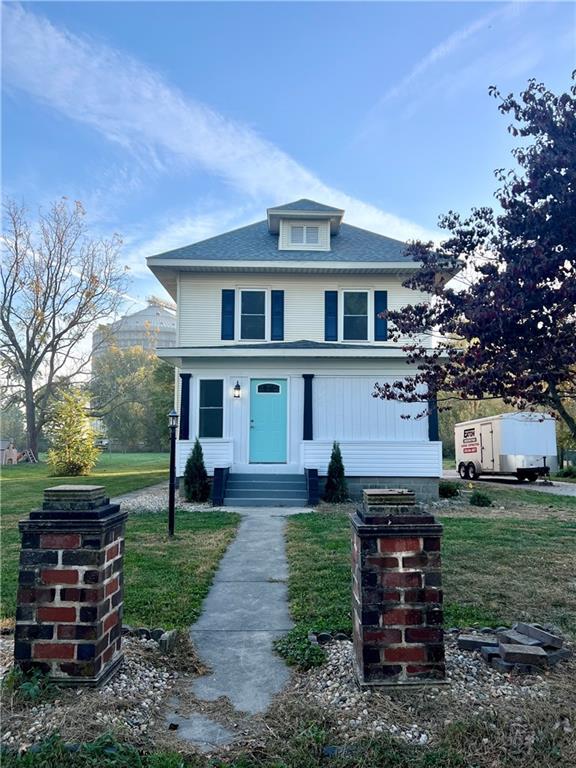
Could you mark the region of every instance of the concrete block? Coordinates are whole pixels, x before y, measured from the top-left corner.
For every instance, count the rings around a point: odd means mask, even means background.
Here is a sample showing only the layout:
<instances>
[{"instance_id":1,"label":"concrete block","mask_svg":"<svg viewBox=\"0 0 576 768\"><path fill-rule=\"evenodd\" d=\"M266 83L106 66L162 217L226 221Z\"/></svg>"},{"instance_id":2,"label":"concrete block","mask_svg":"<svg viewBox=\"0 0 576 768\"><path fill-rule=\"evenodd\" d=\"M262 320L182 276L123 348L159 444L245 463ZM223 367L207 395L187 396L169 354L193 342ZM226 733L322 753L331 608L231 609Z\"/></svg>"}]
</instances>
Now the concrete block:
<instances>
[{"instance_id":1,"label":"concrete block","mask_svg":"<svg viewBox=\"0 0 576 768\"><path fill-rule=\"evenodd\" d=\"M510 629L496 634L500 642L511 644L519 644L529 646L536 646L541 645L540 641L534 638L530 637L515 630Z\"/></svg>"},{"instance_id":2,"label":"concrete block","mask_svg":"<svg viewBox=\"0 0 576 768\"><path fill-rule=\"evenodd\" d=\"M521 633L537 640L543 645L550 646L556 648L561 648L563 644L563 639L560 637L545 630L538 625L519 622L514 627L517 632Z\"/></svg>"},{"instance_id":3,"label":"concrete block","mask_svg":"<svg viewBox=\"0 0 576 768\"><path fill-rule=\"evenodd\" d=\"M503 673L516 672L524 674L537 674L541 672L541 667L528 664L522 664L507 662L500 657L497 656L492 659L491 666L498 671Z\"/></svg>"},{"instance_id":4,"label":"concrete block","mask_svg":"<svg viewBox=\"0 0 576 768\"><path fill-rule=\"evenodd\" d=\"M497 648L499 644L498 640L495 636L485 635L460 635L457 642L458 648L462 650L474 651L476 650L480 651L484 647L492 647Z\"/></svg>"},{"instance_id":5,"label":"concrete block","mask_svg":"<svg viewBox=\"0 0 576 768\"><path fill-rule=\"evenodd\" d=\"M512 644L500 643L499 647L500 655L504 661L516 664L532 664L542 666L547 665L547 655L545 650L538 646L527 646L519 644Z\"/></svg>"},{"instance_id":6,"label":"concrete block","mask_svg":"<svg viewBox=\"0 0 576 768\"><path fill-rule=\"evenodd\" d=\"M566 648L561 648L559 649L547 651L547 660L549 666L553 666L559 662L567 659L572 655L571 651Z\"/></svg>"}]
</instances>

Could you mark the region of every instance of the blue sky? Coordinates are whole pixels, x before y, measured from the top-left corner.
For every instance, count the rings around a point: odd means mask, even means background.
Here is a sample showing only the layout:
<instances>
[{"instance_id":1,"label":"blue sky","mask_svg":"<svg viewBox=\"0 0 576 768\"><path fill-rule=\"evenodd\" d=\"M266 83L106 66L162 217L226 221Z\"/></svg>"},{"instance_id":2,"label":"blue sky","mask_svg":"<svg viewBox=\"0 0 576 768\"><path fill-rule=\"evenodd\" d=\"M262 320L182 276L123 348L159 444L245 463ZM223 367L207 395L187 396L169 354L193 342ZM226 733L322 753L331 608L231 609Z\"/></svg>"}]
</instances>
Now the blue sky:
<instances>
[{"instance_id":1,"label":"blue sky","mask_svg":"<svg viewBox=\"0 0 576 768\"><path fill-rule=\"evenodd\" d=\"M345 221L399 238L434 236L439 213L492 203L495 167L509 167L512 141L487 89L494 83L504 92L518 92L533 75L555 90L567 90L575 63L575 7L573 3L298 2L212 2L7 2L3 6L3 191L35 208L63 195L83 201L94 233L119 233L124 237L123 261L131 267L133 299L163 291L145 268L144 257L264 218L266 207L305 196L346 208Z\"/></svg>"}]
</instances>

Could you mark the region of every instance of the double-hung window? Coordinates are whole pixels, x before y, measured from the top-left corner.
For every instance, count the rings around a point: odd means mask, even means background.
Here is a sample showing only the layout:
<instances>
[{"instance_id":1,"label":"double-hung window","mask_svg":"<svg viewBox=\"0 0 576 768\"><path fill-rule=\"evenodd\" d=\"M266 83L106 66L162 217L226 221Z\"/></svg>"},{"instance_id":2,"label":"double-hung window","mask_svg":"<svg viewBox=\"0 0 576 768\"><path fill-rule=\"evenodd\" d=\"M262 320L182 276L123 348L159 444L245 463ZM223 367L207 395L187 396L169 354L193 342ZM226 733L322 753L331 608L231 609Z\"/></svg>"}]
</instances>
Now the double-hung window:
<instances>
[{"instance_id":1,"label":"double-hung window","mask_svg":"<svg viewBox=\"0 0 576 768\"><path fill-rule=\"evenodd\" d=\"M240 317L240 336L241 340L266 340L266 291L260 290L241 290Z\"/></svg>"},{"instance_id":2,"label":"double-hung window","mask_svg":"<svg viewBox=\"0 0 576 768\"><path fill-rule=\"evenodd\" d=\"M290 241L291 245L319 245L319 226L295 225L290 226Z\"/></svg>"},{"instance_id":3,"label":"double-hung window","mask_svg":"<svg viewBox=\"0 0 576 768\"><path fill-rule=\"evenodd\" d=\"M199 437L204 438L219 438L223 437L223 386L224 383L222 379L208 379L199 381Z\"/></svg>"},{"instance_id":4,"label":"double-hung window","mask_svg":"<svg viewBox=\"0 0 576 768\"><path fill-rule=\"evenodd\" d=\"M342 336L343 340L357 341L360 340L368 340L368 313L369 297L367 291L343 291L343 307Z\"/></svg>"}]
</instances>

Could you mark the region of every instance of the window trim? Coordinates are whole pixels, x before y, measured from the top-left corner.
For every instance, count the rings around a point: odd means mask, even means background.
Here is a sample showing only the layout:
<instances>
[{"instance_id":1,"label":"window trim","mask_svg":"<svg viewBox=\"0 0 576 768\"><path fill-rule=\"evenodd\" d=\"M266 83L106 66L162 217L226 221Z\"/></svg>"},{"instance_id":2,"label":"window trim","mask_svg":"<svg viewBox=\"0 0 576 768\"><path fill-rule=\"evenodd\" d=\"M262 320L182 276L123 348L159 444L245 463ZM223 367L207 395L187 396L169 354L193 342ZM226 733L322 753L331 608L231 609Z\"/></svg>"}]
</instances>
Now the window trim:
<instances>
[{"instance_id":1,"label":"window trim","mask_svg":"<svg viewBox=\"0 0 576 768\"><path fill-rule=\"evenodd\" d=\"M370 323L370 319L373 315L374 307L374 288L357 287L357 288L348 287L340 290L338 316L338 333L340 342L361 343L374 343L374 322ZM344 337L344 313L345 293L365 293L367 296L367 335L365 339L349 339Z\"/></svg>"},{"instance_id":2,"label":"window trim","mask_svg":"<svg viewBox=\"0 0 576 768\"><path fill-rule=\"evenodd\" d=\"M236 321L238 330L237 341L242 342L254 343L270 341L271 327L271 288L259 286L252 287L248 286L243 287L237 287L236 291L238 296L236 312ZM242 338L242 292L260 292L264 293L265 300L264 307L264 337L256 339L252 338Z\"/></svg>"},{"instance_id":3,"label":"window trim","mask_svg":"<svg viewBox=\"0 0 576 768\"><path fill-rule=\"evenodd\" d=\"M203 376L197 378L195 415L196 419L196 428L195 433L201 441L218 440L226 439L227 411L227 403L226 390L227 378L224 376ZM218 381L222 382L222 435L219 437L202 437L199 433L200 429L201 391L201 381Z\"/></svg>"}]
</instances>

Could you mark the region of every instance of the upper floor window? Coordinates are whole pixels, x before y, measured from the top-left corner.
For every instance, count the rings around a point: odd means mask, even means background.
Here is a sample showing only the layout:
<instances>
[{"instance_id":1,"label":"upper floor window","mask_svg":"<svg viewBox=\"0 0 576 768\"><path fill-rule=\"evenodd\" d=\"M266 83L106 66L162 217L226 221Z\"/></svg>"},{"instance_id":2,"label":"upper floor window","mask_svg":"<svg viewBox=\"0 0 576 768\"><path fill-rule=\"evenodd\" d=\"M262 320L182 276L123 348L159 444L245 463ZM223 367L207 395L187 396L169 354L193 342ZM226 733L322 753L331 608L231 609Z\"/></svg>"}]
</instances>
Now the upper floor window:
<instances>
[{"instance_id":1,"label":"upper floor window","mask_svg":"<svg viewBox=\"0 0 576 768\"><path fill-rule=\"evenodd\" d=\"M266 291L256 290L241 290L240 318L240 338L243 340L265 340L266 336Z\"/></svg>"},{"instance_id":2,"label":"upper floor window","mask_svg":"<svg viewBox=\"0 0 576 768\"><path fill-rule=\"evenodd\" d=\"M290 228L290 242L294 245L300 244L305 245L319 245L319 226L292 225Z\"/></svg>"},{"instance_id":3,"label":"upper floor window","mask_svg":"<svg viewBox=\"0 0 576 768\"><path fill-rule=\"evenodd\" d=\"M279 235L279 242L278 246L280 250L322 250L329 251L331 238L330 231L330 222L317 220L307 221L301 219L293 221L287 220L282 220L280 224Z\"/></svg>"},{"instance_id":4,"label":"upper floor window","mask_svg":"<svg viewBox=\"0 0 576 768\"><path fill-rule=\"evenodd\" d=\"M223 435L223 413L224 409L223 400L223 379L211 379L209 380L200 380L199 385L199 437L206 438L221 438Z\"/></svg>"},{"instance_id":5,"label":"upper floor window","mask_svg":"<svg viewBox=\"0 0 576 768\"><path fill-rule=\"evenodd\" d=\"M343 296L343 340L368 340L368 291L344 291Z\"/></svg>"}]
</instances>

